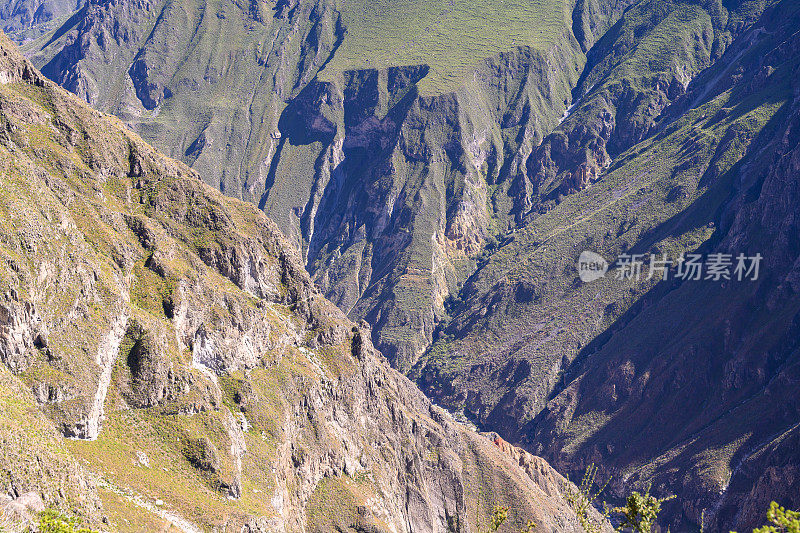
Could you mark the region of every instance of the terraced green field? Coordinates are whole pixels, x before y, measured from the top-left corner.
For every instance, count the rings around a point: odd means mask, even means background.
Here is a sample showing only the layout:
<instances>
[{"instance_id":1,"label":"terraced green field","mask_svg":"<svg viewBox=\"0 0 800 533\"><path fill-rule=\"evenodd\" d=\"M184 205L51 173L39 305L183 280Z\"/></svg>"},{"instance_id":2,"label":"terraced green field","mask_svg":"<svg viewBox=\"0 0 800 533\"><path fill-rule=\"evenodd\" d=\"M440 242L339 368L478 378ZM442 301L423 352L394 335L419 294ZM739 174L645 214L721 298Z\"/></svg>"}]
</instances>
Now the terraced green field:
<instances>
[{"instance_id":1,"label":"terraced green field","mask_svg":"<svg viewBox=\"0 0 800 533\"><path fill-rule=\"evenodd\" d=\"M375 66L379 67L425 63L431 66L430 75L419 85L422 94L439 94L456 89L483 59L522 45L528 45L544 49L561 39L569 20L569 5L565 0L412 0L399 2L390 0L341 0L340 8L347 34L340 48L323 73L323 77L348 69Z\"/></svg>"}]
</instances>

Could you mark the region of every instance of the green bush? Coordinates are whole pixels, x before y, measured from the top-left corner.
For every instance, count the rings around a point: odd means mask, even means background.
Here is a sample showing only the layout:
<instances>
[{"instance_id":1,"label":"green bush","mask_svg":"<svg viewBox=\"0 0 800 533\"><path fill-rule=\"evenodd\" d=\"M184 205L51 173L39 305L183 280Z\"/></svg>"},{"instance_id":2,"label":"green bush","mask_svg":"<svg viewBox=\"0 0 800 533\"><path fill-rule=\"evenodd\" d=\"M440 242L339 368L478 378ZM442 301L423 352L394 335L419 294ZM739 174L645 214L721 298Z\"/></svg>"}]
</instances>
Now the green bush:
<instances>
[{"instance_id":1,"label":"green bush","mask_svg":"<svg viewBox=\"0 0 800 533\"><path fill-rule=\"evenodd\" d=\"M674 496L659 499L649 494L649 490L643 495L637 492L633 492L626 500L626 506L612 509L611 512L622 514L623 519L617 530L622 531L629 529L636 533L650 533L661 509L661 504L674 498Z\"/></svg>"},{"instance_id":2,"label":"green bush","mask_svg":"<svg viewBox=\"0 0 800 533\"><path fill-rule=\"evenodd\" d=\"M626 500L626 505L622 507L609 508L604 501L600 520L591 517L590 513L609 481L597 490L593 490L598 469L593 463L587 468L581 483L578 487L573 489L570 485L565 486L564 491L565 499L570 507L574 511L583 530L587 533L600 533L603 529L603 522L613 513L622 515L622 520L616 531L622 533L628 531L634 533L651 533L653 527L661 510L661 505L675 497L657 498L649 494L649 489L643 494L634 491Z\"/></svg>"},{"instance_id":3,"label":"green bush","mask_svg":"<svg viewBox=\"0 0 800 533\"><path fill-rule=\"evenodd\" d=\"M508 507L506 506L495 505L493 508L488 529L484 530L479 530L483 533L494 533L508 520ZM532 521L528 521L526 526L520 530L520 533L531 533L535 527L535 523Z\"/></svg>"},{"instance_id":4,"label":"green bush","mask_svg":"<svg viewBox=\"0 0 800 533\"><path fill-rule=\"evenodd\" d=\"M64 515L57 511L52 509L47 509L39 514L39 522L38 527L40 533L94 533L91 529L80 526L80 522L77 518Z\"/></svg>"}]
</instances>

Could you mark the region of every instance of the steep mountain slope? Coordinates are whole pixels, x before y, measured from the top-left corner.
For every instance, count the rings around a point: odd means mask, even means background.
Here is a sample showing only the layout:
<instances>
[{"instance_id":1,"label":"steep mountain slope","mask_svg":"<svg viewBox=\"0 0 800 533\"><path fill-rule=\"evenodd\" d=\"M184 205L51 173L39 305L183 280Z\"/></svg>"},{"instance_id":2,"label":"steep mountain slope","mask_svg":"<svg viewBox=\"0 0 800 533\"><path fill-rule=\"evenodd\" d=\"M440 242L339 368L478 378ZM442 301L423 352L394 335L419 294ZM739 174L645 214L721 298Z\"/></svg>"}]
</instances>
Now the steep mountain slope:
<instances>
[{"instance_id":1,"label":"steep mountain slope","mask_svg":"<svg viewBox=\"0 0 800 533\"><path fill-rule=\"evenodd\" d=\"M673 263L684 251L714 251L728 233L734 207L759 192L746 185L789 115L798 75L790 51L799 24L793 2L722 0L547 3L509 3L511 16L478 42L471 37L491 30L476 21L501 3L430 3L431 25L420 31L420 2L277 2L271 19L257 3L116 1L91 6L80 20L27 49L49 76L102 109L116 113L148 139L196 168L208 183L263 208L300 248L303 261L324 293L352 318L365 318L372 326L372 339L398 369L409 372L433 399L578 474L588 461L602 461L617 494L655 481L658 492L680 493L668 517L676 528L693 530L704 507L720 527L749 524L762 499L791 486L794 411L778 402L761 406L766 422L739 416L732 425L723 413L766 392L768 381L724 380L735 365L727 339L748 338L763 328L771 333L769 357L747 348L736 355L752 375L788 378L774 361L791 361L792 303L772 318L744 293L771 287L766 281L711 294L698 283L687 284L685 306L668 299L674 285L609 279L582 285L574 268L582 250L593 250L613 259L624 253L666 254ZM686 316L694 308L710 316L731 307L730 327ZM677 377L652 381L656 362L667 360ZM781 226L785 212L763 204L772 228ZM765 263L774 280L786 275L772 262ZM774 238L750 227L752 242ZM733 516L753 490L752 506ZM755 305L751 326L743 310ZM694 339L678 342L679 331Z\"/></svg>"},{"instance_id":2,"label":"steep mountain slope","mask_svg":"<svg viewBox=\"0 0 800 533\"><path fill-rule=\"evenodd\" d=\"M19 43L35 39L61 25L69 16L73 14L86 4L86 0L11 0L0 7L0 23L4 32Z\"/></svg>"},{"instance_id":3,"label":"steep mountain slope","mask_svg":"<svg viewBox=\"0 0 800 533\"><path fill-rule=\"evenodd\" d=\"M354 325L316 289L296 253L270 220L249 204L226 198L205 184L187 166L158 154L117 120L92 110L46 79L0 33L0 405L0 471L10 498L35 490L48 504L78 513L90 523L121 531L214 529L218 531L470 531L495 501L510 505L516 526L533 517L544 531L577 531L577 522L559 494L565 481L540 459L464 429L427 401L411 382L387 366L362 327Z\"/></svg>"},{"instance_id":4,"label":"steep mountain slope","mask_svg":"<svg viewBox=\"0 0 800 533\"><path fill-rule=\"evenodd\" d=\"M221 1L116 0L92 4L68 24L28 48L33 60L49 77L98 108L116 114L156 146L187 163L225 193L258 204L303 251L305 265L327 297L354 319L365 319L373 326L373 341L398 369L409 371L432 340L435 327L449 314L444 304L509 232L553 208L561 198L596 181L616 157L651 133L662 110L683 92L690 80L720 57L733 38L750 26L765 5L757 2L636 2L617 20L629 2L450 2L420 7L420 3L329 1L278 2L270 12L261 2L242 5Z\"/></svg>"},{"instance_id":5,"label":"steep mountain slope","mask_svg":"<svg viewBox=\"0 0 800 533\"><path fill-rule=\"evenodd\" d=\"M716 96L703 111L730 107L731 116L758 103L777 109L760 131L731 130L726 139L742 159L723 176L732 184L730 196L714 214L715 231L700 249L707 252L763 254L764 258L758 282L686 283L656 287L637 308L586 349L587 359L575 369L570 386L553 398L533 426L531 437L552 455L579 462L591 455L612 467L632 473L631 465L646 462L652 465L632 477L652 477L665 486L684 485L684 510L693 518L701 508L709 508L717 530L734 526L745 529L758 524L757 506L764 508L773 497L792 507L800 507L800 456L796 447L800 411L797 394L800 375L800 300L797 289L799 249L797 218L800 118L800 8L786 1L760 19L758 33L719 81L709 77L686 96L685 104L703 97L706 90ZM679 479L689 465L697 479ZM706 117L699 125L705 130L715 119ZM590 428L584 422L590 419L603 421Z\"/></svg>"},{"instance_id":6,"label":"steep mountain slope","mask_svg":"<svg viewBox=\"0 0 800 533\"><path fill-rule=\"evenodd\" d=\"M590 57L605 53L605 61L595 56L578 91L585 94L557 128L530 155L519 200L527 224L504 237L497 251L486 258L451 305L453 320L440 324L441 340L433 346L414 374L434 382L436 373L443 372L441 385L463 395L479 382L496 400L505 393L498 388L525 355L519 375L530 373L524 367L532 363L537 412L559 374L583 346L626 311L642 292L611 283L603 301L595 300L596 287L577 285L575 263L581 250L593 248L611 258L632 249L646 252L657 235L666 242L660 248L675 255L698 246L712 231L714 211L730 192L729 181L720 180L716 190L708 187L743 155L743 147L761 130L792 90L787 84L762 86L765 104L754 100L738 114L721 111L711 136L692 124L699 102L664 115L671 102L685 97L688 80L702 71L697 87L732 68L728 60L708 66L732 36L732 28L741 35L739 47L728 54L734 58L762 32L754 25L760 12L748 3L726 14L727 27L714 30L712 17L706 11L686 3L642 2L632 6L590 53ZM469 409L485 423L494 405L473 396ZM477 365L500 358L491 365L502 377L488 381ZM642 68L656 57L666 64L663 72ZM695 16L697 24L686 24L688 15ZM521 413L505 412L511 420ZM459 362L477 367L468 371ZM646 112L627 112L629 106ZM634 145L620 153L623 145Z\"/></svg>"},{"instance_id":7,"label":"steep mountain slope","mask_svg":"<svg viewBox=\"0 0 800 533\"><path fill-rule=\"evenodd\" d=\"M797 452L790 447L800 416L796 408L797 320L798 300L791 286L798 254L793 234L795 174L793 167L798 79L797 33L800 23L796 2L780 2L728 14L726 52L639 129L644 141L619 154L610 151L621 121L596 129L587 112L581 119L598 147L587 155L595 161L614 155L598 181L588 179L585 189L555 202L507 241L466 284L454 317L414 373L430 396L552 460L566 472L579 473L589 461L602 464L617 495L652 483L661 494L678 493L669 513L672 530L695 530L703 508L718 530L751 527L770 496L796 508ZM675 281L675 264L668 280L648 279L650 252L676 261L681 253L693 250L765 256L758 282ZM600 281L582 283L574 266L582 250L593 250L612 260L623 254L645 254L641 281L614 279L619 269ZM608 102L614 93L602 79L586 96ZM602 40L619 35L642 4L636 4ZM565 141L560 128L541 145L546 151ZM624 61L608 74L613 86L624 68ZM641 53L647 40L641 40L634 50Z\"/></svg>"},{"instance_id":8,"label":"steep mountain slope","mask_svg":"<svg viewBox=\"0 0 800 533\"><path fill-rule=\"evenodd\" d=\"M93 3L75 20L26 49L46 75L100 109L116 114L158 148L192 166L210 183L230 195L258 204L301 249L309 270L330 299L353 318L367 318L373 327L373 340L399 369L409 369L428 345L436 323L443 315L443 301L474 270L476 258L486 243L505 233L525 210L524 164L533 147L557 125L585 62L584 53L627 3L619 2L492 2L413 3L312 1L240 4L223 1L116 0ZM415 23L422 17L429 21L423 29Z\"/></svg>"},{"instance_id":9,"label":"steep mountain slope","mask_svg":"<svg viewBox=\"0 0 800 533\"><path fill-rule=\"evenodd\" d=\"M473 74L485 59L512 50L518 46L531 46L539 50L549 50L563 35L566 23L570 17L571 3L558 0L467 1L463 0L415 0L408 2L395 2L388 0L345 0L338 5L347 36L322 75L328 81L332 81L336 73L368 67L380 69L395 66L427 64L431 72L418 84L422 95L433 96L458 90Z\"/></svg>"}]
</instances>

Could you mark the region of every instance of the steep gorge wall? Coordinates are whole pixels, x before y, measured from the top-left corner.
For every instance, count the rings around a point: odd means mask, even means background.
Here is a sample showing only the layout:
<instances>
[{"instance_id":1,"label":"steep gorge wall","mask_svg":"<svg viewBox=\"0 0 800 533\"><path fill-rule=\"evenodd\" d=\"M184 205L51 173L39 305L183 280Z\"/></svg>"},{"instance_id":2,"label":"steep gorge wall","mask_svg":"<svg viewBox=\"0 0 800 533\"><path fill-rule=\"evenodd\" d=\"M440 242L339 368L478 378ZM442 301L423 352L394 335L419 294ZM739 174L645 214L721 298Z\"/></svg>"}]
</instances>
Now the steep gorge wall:
<instances>
[{"instance_id":1,"label":"steep gorge wall","mask_svg":"<svg viewBox=\"0 0 800 533\"><path fill-rule=\"evenodd\" d=\"M0 473L13 497L33 489L49 504L81 515L94 525L130 523L158 530L165 519L186 531L208 529L260 532L330 531L336 527L386 531L473 531L475 516L488 516L495 501L513 506L515 526L531 518L548 530L578 532L578 523L560 493L567 482L540 459L467 430L452 421L371 347L367 327L355 325L319 293L294 250L272 222L251 205L228 198L203 183L190 168L157 153L115 119L92 110L44 78L0 34L0 169L2 173L0 231L0 401L14 419L0 414Z\"/></svg>"},{"instance_id":2,"label":"steep gorge wall","mask_svg":"<svg viewBox=\"0 0 800 533\"><path fill-rule=\"evenodd\" d=\"M376 344L402 371L410 368L425 349L444 310L443 302L470 274L486 240L509 230L515 208L508 191L514 186L509 171L519 166L517 153L530 150L555 123L556 114L570 88L570 81L554 74L553 64L571 71L578 43L567 40L565 46L545 55L523 47L486 62L467 86L454 94L421 98L414 84L426 74L426 66L347 72L336 82L313 82L284 110L281 146L273 161L275 179L261 202L265 209L302 238L307 267L327 295L352 317L364 317L373 326ZM305 181L310 187L292 213L286 207L298 193L290 186ZM304 168L294 162L314 159L313 168Z\"/></svg>"},{"instance_id":3,"label":"steep gorge wall","mask_svg":"<svg viewBox=\"0 0 800 533\"><path fill-rule=\"evenodd\" d=\"M726 67L720 56L735 35L746 45L756 31L760 9L743 4L721 16L719 3L636 2L588 52L588 64L575 91L576 100L553 131L523 159L514 190L520 227L502 240L500 249L480 265L458 294L459 302L451 321L440 324L440 339L414 371L434 397L461 407L468 395L469 410L494 429L520 427L528 417L535 415L579 350L595 336L607 318L621 314L636 298L619 292L609 296L607 304L570 302L569 294L579 287L564 284L582 250L591 245L620 253L637 245L640 238L651 238L634 232L637 225L663 222L691 206L691 184L682 184L661 202L651 188L657 177L685 173L704 164L699 154L684 162L685 150L675 150L657 134L682 114L669 106L688 100L685 95L691 79L703 84L700 74ZM600 312L602 318L589 322L581 321L584 314ZM658 153L641 156L650 146L664 145ZM714 140L708 136L689 148L697 149ZM514 387L530 380L529 390L514 392ZM452 359L470 368L452 369ZM498 342L486 341L487 333Z\"/></svg>"},{"instance_id":4,"label":"steep gorge wall","mask_svg":"<svg viewBox=\"0 0 800 533\"><path fill-rule=\"evenodd\" d=\"M589 462L602 465L617 496L651 484L662 495L677 493L664 518L673 530L696 530L702 510L722 530L753 527L771 494L790 506L797 506L790 494L796 478L796 458L786 451L796 432L797 413L792 405L796 362L796 298L785 290L793 283L796 245L783 231L795 218L787 212L796 177L791 168L795 113L797 7L789 1L762 6L732 5L724 27L715 26L713 9L700 16L698 25L682 24L688 40L658 40L664 43L695 43L699 59L693 80L673 94L647 89L659 114L653 121L642 114L641 130L626 127L616 106L593 108L593 101L611 105L615 85L633 84L613 71L583 98L586 108L577 107L542 147L555 146L570 131L592 135L603 130L609 140L596 143L610 158L614 136L651 128L642 141L615 156L601 176L582 189L557 199L508 240L467 283L462 293L464 304L413 374L429 396L555 462L559 467L578 476ZM649 253L673 259L694 251L773 255L757 284L682 283L674 281L674 266L667 284L647 280ZM641 282L627 282L614 271L605 279L586 284L578 279L575 261L583 250L593 250L612 260L624 253L645 255ZM638 4L628 10L614 34L626 35L625 25L636 21ZM631 49L623 38L619 51L647 52L647 38ZM715 27L713 40L702 39L705 20ZM595 129L606 113L608 127Z\"/></svg>"},{"instance_id":5,"label":"steep gorge wall","mask_svg":"<svg viewBox=\"0 0 800 533\"><path fill-rule=\"evenodd\" d=\"M11 0L0 7L0 24L2 24L2 30L14 40L19 43L35 39L59 26L67 18L86 4L88 0Z\"/></svg>"},{"instance_id":6,"label":"steep gorge wall","mask_svg":"<svg viewBox=\"0 0 800 533\"><path fill-rule=\"evenodd\" d=\"M46 75L98 108L118 115L150 142L196 169L206 181L225 193L258 204L303 251L310 272L331 299L353 318L366 318L373 326L374 340L398 368L408 371L431 341L434 329L445 313L443 303L473 271L480 252L522 221L535 201L527 176L529 157L565 111L585 63L585 53L628 3L585 1L564 9L571 14L549 48L516 47L482 62L456 92L420 98L415 85L425 74L425 65L342 72L325 83L314 78L347 36L333 3L321 1L279 2L270 13L260 2L243 5L212 1L183 4L161 0L119 0L89 5L50 40L29 45L27 52Z\"/></svg>"}]
</instances>

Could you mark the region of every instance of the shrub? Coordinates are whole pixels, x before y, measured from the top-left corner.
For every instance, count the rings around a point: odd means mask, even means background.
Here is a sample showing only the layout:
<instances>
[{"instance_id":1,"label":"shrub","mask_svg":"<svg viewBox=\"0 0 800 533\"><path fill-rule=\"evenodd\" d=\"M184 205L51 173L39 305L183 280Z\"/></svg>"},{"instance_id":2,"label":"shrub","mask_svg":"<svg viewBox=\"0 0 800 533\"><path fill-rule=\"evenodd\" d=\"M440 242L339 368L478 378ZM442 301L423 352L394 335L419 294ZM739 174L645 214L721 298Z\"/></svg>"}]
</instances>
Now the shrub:
<instances>
[{"instance_id":1,"label":"shrub","mask_svg":"<svg viewBox=\"0 0 800 533\"><path fill-rule=\"evenodd\" d=\"M565 498L570 507L575 513L581 526L586 533L598 533L602 531L603 527L603 523L602 519L599 521L590 516L590 512L593 508L593 505L605 488L608 482L595 492L593 490L595 479L598 469L594 464L590 464L587 468L580 486L574 489L568 483L564 489ZM603 518L607 518L608 510L603 514Z\"/></svg>"},{"instance_id":2,"label":"shrub","mask_svg":"<svg viewBox=\"0 0 800 533\"><path fill-rule=\"evenodd\" d=\"M80 522L77 518L64 515L57 511L52 509L47 509L39 514L39 521L38 528L40 533L95 533L89 529L84 527L80 527Z\"/></svg>"},{"instance_id":3,"label":"shrub","mask_svg":"<svg viewBox=\"0 0 800 533\"><path fill-rule=\"evenodd\" d=\"M486 533L494 533L505 523L508 518L508 507L506 506L495 505L493 508L488 529L482 530ZM524 528L520 530L520 533L531 533L535 527L535 523L529 520Z\"/></svg>"},{"instance_id":4,"label":"shrub","mask_svg":"<svg viewBox=\"0 0 800 533\"><path fill-rule=\"evenodd\" d=\"M643 495L634 491L627 499L625 507L620 507L612 509L613 512L622 514L623 519L617 531L623 531L627 528L636 533L650 533L661 509L661 504L674 498L674 496L659 499L649 494L649 490Z\"/></svg>"}]
</instances>

